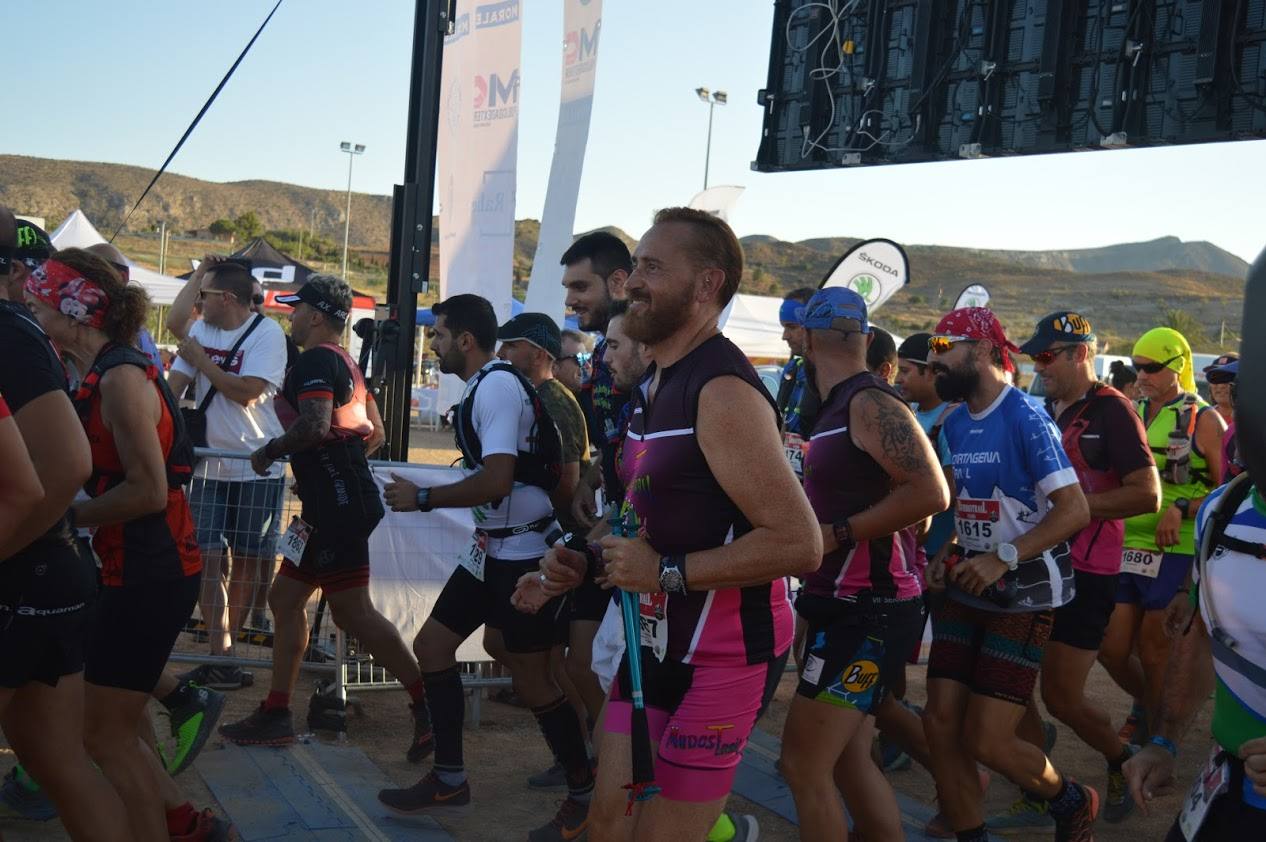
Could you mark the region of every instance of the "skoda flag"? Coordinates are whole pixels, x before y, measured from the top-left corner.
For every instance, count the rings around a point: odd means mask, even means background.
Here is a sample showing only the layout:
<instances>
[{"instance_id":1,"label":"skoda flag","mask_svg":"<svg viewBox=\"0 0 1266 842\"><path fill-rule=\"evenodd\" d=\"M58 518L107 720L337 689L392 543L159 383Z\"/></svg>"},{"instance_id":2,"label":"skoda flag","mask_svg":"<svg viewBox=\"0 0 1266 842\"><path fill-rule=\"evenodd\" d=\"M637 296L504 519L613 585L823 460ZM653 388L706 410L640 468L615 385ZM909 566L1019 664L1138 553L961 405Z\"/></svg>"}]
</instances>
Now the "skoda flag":
<instances>
[{"instance_id":1,"label":"skoda flag","mask_svg":"<svg viewBox=\"0 0 1266 842\"><path fill-rule=\"evenodd\" d=\"M866 302L869 313L873 315L890 297L909 282L909 269L907 256L900 245L888 239L875 239L859 243L847 252L831 269L820 287L847 287L861 295Z\"/></svg>"},{"instance_id":2,"label":"skoda flag","mask_svg":"<svg viewBox=\"0 0 1266 842\"><path fill-rule=\"evenodd\" d=\"M990 300L990 295L986 287L981 284L971 284L961 291L953 309L974 308L980 308L987 307Z\"/></svg>"}]
</instances>

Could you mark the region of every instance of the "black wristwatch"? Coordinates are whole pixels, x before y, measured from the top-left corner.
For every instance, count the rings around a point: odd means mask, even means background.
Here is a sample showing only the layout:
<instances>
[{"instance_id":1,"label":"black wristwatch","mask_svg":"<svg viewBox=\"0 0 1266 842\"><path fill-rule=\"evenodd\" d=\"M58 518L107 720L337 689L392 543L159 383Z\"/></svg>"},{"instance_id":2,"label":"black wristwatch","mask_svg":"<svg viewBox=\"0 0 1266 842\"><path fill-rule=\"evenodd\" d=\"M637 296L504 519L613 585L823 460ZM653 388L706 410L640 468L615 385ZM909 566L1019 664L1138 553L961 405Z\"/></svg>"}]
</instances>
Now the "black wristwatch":
<instances>
[{"instance_id":1,"label":"black wristwatch","mask_svg":"<svg viewBox=\"0 0 1266 842\"><path fill-rule=\"evenodd\" d=\"M429 512L434 509L430 504L430 497L432 489L429 487L419 488L416 494L415 499L419 512Z\"/></svg>"},{"instance_id":2,"label":"black wristwatch","mask_svg":"<svg viewBox=\"0 0 1266 842\"><path fill-rule=\"evenodd\" d=\"M1191 499L1181 497L1176 499L1173 504L1177 508L1178 508L1184 520L1190 518L1190 511Z\"/></svg>"},{"instance_id":3,"label":"black wristwatch","mask_svg":"<svg viewBox=\"0 0 1266 842\"><path fill-rule=\"evenodd\" d=\"M659 585L663 593L685 595L687 591L687 586L685 574L685 555L675 555L662 557L660 562Z\"/></svg>"}]
</instances>

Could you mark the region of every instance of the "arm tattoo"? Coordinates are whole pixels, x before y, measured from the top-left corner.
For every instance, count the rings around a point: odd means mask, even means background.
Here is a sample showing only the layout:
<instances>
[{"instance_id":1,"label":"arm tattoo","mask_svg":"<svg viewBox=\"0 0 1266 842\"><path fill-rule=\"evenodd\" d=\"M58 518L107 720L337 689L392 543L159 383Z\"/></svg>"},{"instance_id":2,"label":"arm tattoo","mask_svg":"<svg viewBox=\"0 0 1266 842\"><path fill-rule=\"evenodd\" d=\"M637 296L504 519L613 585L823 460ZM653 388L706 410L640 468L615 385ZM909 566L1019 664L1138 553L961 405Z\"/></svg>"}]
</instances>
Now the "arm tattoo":
<instances>
[{"instance_id":1,"label":"arm tattoo","mask_svg":"<svg viewBox=\"0 0 1266 842\"><path fill-rule=\"evenodd\" d=\"M331 424L333 403L330 398L310 398L299 401L299 416L285 433L277 439L273 449L279 453L291 453L306 450L319 444L329 432Z\"/></svg>"},{"instance_id":2,"label":"arm tattoo","mask_svg":"<svg viewBox=\"0 0 1266 842\"><path fill-rule=\"evenodd\" d=\"M889 396L876 389L866 389L857 396L866 400L867 404L863 416L865 424L878 436L884 457L905 472L912 473L926 467L922 458L922 451L916 436L923 435L908 412Z\"/></svg>"}]
</instances>

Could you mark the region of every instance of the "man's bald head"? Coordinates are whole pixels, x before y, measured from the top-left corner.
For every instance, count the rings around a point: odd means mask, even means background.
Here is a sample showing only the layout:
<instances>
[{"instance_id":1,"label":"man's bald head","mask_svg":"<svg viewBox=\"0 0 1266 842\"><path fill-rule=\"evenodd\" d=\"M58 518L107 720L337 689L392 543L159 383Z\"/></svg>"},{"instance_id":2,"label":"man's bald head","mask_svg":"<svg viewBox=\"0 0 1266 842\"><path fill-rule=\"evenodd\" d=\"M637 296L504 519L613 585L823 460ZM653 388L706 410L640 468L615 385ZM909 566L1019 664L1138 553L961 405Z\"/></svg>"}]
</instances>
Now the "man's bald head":
<instances>
[{"instance_id":1,"label":"man's bald head","mask_svg":"<svg viewBox=\"0 0 1266 842\"><path fill-rule=\"evenodd\" d=\"M128 262L126 258L119 249L112 244L103 242L88 246L85 250L105 260L123 272L126 281L127 274Z\"/></svg>"}]
</instances>

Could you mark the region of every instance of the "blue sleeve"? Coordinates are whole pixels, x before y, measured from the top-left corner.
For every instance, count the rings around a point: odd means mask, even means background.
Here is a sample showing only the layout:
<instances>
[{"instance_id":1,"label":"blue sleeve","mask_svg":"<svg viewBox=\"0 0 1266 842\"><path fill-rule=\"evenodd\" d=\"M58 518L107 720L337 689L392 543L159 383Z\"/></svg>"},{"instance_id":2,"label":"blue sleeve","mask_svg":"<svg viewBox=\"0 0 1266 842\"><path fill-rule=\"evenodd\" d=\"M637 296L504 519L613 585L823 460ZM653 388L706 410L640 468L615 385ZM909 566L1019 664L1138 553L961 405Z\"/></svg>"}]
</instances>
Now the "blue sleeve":
<instances>
[{"instance_id":1,"label":"blue sleeve","mask_svg":"<svg viewBox=\"0 0 1266 842\"><path fill-rule=\"evenodd\" d=\"M1063 447L1056 427L1044 411L1040 413L1027 403L1021 407L1022 419L1019 428L1023 439L1021 446L1027 468L1036 488L1049 496L1052 491L1079 482Z\"/></svg>"}]
</instances>

